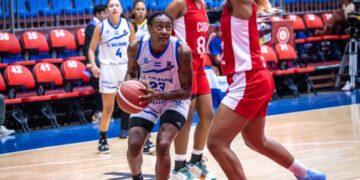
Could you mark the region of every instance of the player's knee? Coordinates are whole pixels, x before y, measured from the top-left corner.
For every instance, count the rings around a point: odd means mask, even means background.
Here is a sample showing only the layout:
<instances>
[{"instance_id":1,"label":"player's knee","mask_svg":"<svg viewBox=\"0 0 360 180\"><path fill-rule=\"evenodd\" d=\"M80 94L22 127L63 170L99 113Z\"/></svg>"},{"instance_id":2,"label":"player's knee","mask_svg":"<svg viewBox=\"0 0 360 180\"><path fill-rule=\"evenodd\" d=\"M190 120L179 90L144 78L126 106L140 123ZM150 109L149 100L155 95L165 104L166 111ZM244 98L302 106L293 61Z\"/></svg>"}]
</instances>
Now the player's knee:
<instances>
[{"instance_id":1,"label":"player's knee","mask_svg":"<svg viewBox=\"0 0 360 180\"><path fill-rule=\"evenodd\" d=\"M129 155L135 157L133 156L137 156L141 154L143 145L142 141L138 139L129 139L128 146L128 153Z\"/></svg>"},{"instance_id":2,"label":"player's knee","mask_svg":"<svg viewBox=\"0 0 360 180\"><path fill-rule=\"evenodd\" d=\"M169 154L170 146L171 146L171 142L168 140L162 140L156 144L156 150L159 155L164 155Z\"/></svg>"},{"instance_id":3,"label":"player's knee","mask_svg":"<svg viewBox=\"0 0 360 180\"><path fill-rule=\"evenodd\" d=\"M210 135L209 138L207 142L207 146L209 150L212 154L216 154L217 150L218 152L219 145L218 147L218 143L213 137L212 139Z\"/></svg>"},{"instance_id":4,"label":"player's knee","mask_svg":"<svg viewBox=\"0 0 360 180\"><path fill-rule=\"evenodd\" d=\"M261 151L266 148L266 143L264 138L259 139L255 139L248 138L244 139L245 140L245 144L250 148L255 151L259 151L257 152Z\"/></svg>"}]
</instances>

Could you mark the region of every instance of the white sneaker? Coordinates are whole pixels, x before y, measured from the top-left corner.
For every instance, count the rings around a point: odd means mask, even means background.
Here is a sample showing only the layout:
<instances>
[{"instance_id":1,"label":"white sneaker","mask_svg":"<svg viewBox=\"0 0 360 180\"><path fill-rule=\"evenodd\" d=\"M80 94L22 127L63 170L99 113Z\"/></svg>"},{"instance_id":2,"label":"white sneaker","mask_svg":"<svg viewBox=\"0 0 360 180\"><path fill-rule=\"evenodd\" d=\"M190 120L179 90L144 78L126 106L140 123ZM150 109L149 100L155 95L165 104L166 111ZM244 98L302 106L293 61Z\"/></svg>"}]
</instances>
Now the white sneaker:
<instances>
[{"instance_id":1,"label":"white sneaker","mask_svg":"<svg viewBox=\"0 0 360 180\"><path fill-rule=\"evenodd\" d=\"M92 117L92 123L95 124L99 124L102 114L102 112L100 111L98 111L94 113Z\"/></svg>"},{"instance_id":2,"label":"white sneaker","mask_svg":"<svg viewBox=\"0 0 360 180\"><path fill-rule=\"evenodd\" d=\"M354 89L355 88L354 85L352 85L348 80L344 86L343 86L341 90L344 91L349 91Z\"/></svg>"},{"instance_id":3,"label":"white sneaker","mask_svg":"<svg viewBox=\"0 0 360 180\"><path fill-rule=\"evenodd\" d=\"M9 135L15 133L15 130L7 129L5 126L1 125L0 128L0 134L2 135L6 135L4 136Z\"/></svg>"},{"instance_id":4,"label":"white sneaker","mask_svg":"<svg viewBox=\"0 0 360 180\"><path fill-rule=\"evenodd\" d=\"M216 176L210 173L203 161L202 159L200 162L196 162L195 164L190 163L189 161L188 166L188 167L190 171L194 177L199 178L201 178L207 180L216 180Z\"/></svg>"},{"instance_id":5,"label":"white sneaker","mask_svg":"<svg viewBox=\"0 0 360 180\"><path fill-rule=\"evenodd\" d=\"M197 178L194 177L190 172L188 167L184 167L182 168L178 171L172 170L171 174L170 175L170 180L195 180L195 179L197 180Z\"/></svg>"}]
</instances>

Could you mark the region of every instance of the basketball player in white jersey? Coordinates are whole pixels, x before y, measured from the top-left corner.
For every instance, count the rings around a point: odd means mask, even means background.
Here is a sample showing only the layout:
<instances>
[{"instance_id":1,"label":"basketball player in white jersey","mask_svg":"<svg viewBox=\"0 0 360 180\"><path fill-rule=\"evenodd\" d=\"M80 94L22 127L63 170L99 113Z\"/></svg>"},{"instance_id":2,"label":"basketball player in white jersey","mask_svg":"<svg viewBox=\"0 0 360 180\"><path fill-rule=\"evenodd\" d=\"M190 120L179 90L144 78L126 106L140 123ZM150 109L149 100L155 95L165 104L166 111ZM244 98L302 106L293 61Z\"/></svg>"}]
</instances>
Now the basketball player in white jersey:
<instances>
[{"instance_id":1,"label":"basketball player in white jersey","mask_svg":"<svg viewBox=\"0 0 360 180\"><path fill-rule=\"evenodd\" d=\"M130 42L135 38L133 26L124 18L120 17L122 12L122 8L119 0L108 0L107 5L107 11L109 18L105 20L100 24L96 26L90 45L88 54L94 76L99 78L99 89L102 94L102 101L103 105L102 114L100 125L99 153L109 153L110 151L107 142L106 136L109 126L110 119L114 108L114 101L117 90L119 86L124 80L127 69L128 56L127 55L127 48ZM99 53L100 68L96 65L94 55L95 50L98 46Z\"/></svg>"},{"instance_id":2,"label":"basketball player in white jersey","mask_svg":"<svg viewBox=\"0 0 360 180\"><path fill-rule=\"evenodd\" d=\"M139 80L145 83L148 88L143 90L149 94L139 97L145 103L150 103L141 113L131 114L130 121L130 127L129 131L127 156L133 179L143 179L141 168L143 160L142 157L142 148L146 140L149 133L156 123L157 119L160 119L160 128L157 135L156 150L157 161L156 162L156 180L167 180L169 176L171 167L170 154L170 146L184 124L189 110L192 82L192 58L190 49L176 38L171 36L173 24L173 18L165 12L159 12L150 16L148 20L148 28L150 35L144 36L138 41L129 45L128 50L129 60L126 80L137 78L137 73L140 72Z\"/></svg>"}]
</instances>

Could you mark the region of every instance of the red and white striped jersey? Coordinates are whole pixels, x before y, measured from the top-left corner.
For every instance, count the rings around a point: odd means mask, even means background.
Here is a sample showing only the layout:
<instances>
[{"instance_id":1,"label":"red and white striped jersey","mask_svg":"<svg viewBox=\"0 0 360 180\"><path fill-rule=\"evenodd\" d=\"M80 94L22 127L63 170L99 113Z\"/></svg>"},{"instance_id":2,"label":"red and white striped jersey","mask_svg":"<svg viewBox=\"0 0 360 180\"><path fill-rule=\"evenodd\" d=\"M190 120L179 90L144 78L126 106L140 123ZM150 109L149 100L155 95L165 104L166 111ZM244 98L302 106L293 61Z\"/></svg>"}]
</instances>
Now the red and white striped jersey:
<instances>
[{"instance_id":1,"label":"red and white striped jersey","mask_svg":"<svg viewBox=\"0 0 360 180\"><path fill-rule=\"evenodd\" d=\"M200 56L206 53L206 39L209 26L205 5L203 1L201 0L201 9L198 8L193 0L185 0L187 8L187 13L183 16L174 20L174 31L176 36L184 42L191 48L193 56L199 55Z\"/></svg>"},{"instance_id":2,"label":"red and white striped jersey","mask_svg":"<svg viewBox=\"0 0 360 180\"><path fill-rule=\"evenodd\" d=\"M224 5L223 13L222 13L220 21L220 27L222 34L222 39L224 44L223 55L223 59L221 65L222 71L225 75L230 76L234 75L236 73L265 68L265 63L261 61L260 57L261 53L259 41L259 35L257 27L257 19L256 15L257 9L256 5L253 2L252 9L252 16L247 20L240 19L231 15L231 12L228 5Z\"/></svg>"}]
</instances>

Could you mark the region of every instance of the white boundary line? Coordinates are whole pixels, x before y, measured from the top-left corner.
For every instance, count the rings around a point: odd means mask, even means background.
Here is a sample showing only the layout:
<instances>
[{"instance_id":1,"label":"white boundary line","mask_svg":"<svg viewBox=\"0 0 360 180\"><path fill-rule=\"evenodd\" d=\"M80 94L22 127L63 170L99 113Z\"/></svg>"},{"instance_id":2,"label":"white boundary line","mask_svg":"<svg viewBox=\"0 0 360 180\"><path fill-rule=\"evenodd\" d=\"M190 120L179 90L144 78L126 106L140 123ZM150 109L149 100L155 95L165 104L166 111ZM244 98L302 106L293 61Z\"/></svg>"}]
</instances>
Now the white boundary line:
<instances>
[{"instance_id":1,"label":"white boundary line","mask_svg":"<svg viewBox=\"0 0 360 180\"><path fill-rule=\"evenodd\" d=\"M92 142L95 141L99 141L97 140L88 140L90 141L79 142L71 143L67 144L57 145L45 147L38 148L26 150L13 152L0 154L0 159L3 155L4 156L12 154L28 152L40 150L46 149L59 147L62 146L75 145ZM269 117L275 117L285 115L290 115L295 113L310 112L320 110L332 109L355 105L360 105L360 104L351 104L347 105L343 105L330 107L321 108L317 109L306 110L293 112L278 114L266 116ZM118 137L113 137L115 138L107 138L110 139L115 139ZM284 144L282 145L287 145L285 144Z\"/></svg>"},{"instance_id":2,"label":"white boundary line","mask_svg":"<svg viewBox=\"0 0 360 180\"><path fill-rule=\"evenodd\" d=\"M98 155L100 156L96 158L82 159L76 160L62 161L56 162L42 163L36 164L22 165L16 166L4 167L0 168L0 171L5 170L23 168L27 168L44 166L59 165L73 164L87 162L91 162L104 160L111 159L117 159L126 158L126 155L120 155L116 156L108 155ZM327 141L321 142L299 143L293 143L295 144L287 143L283 143L283 145L288 147L291 146L295 146L314 145L320 145L339 144L356 143L360 143L360 140L355 140L351 141L331 141L325 142ZM230 147L233 149L241 149L248 148L244 145L242 146L238 146Z\"/></svg>"}]
</instances>

